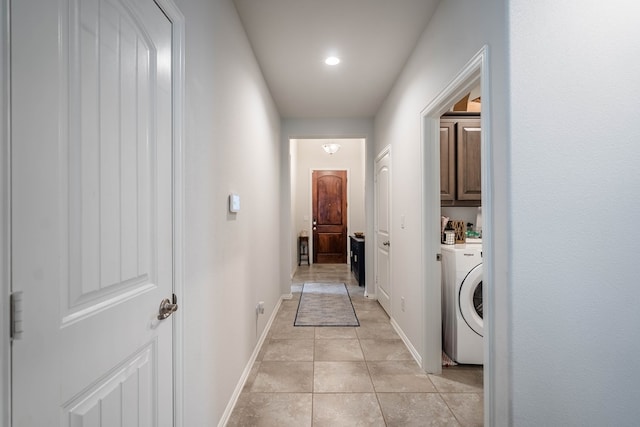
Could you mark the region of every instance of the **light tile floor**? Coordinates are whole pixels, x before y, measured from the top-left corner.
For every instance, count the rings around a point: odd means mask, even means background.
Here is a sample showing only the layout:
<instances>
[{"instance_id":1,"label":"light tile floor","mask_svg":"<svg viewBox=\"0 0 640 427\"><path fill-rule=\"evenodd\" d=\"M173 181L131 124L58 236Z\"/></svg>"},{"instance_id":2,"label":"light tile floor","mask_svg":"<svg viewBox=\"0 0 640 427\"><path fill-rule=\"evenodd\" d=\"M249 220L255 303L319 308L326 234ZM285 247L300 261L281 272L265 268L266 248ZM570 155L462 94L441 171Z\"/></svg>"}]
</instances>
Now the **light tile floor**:
<instances>
[{"instance_id":1,"label":"light tile floor","mask_svg":"<svg viewBox=\"0 0 640 427\"><path fill-rule=\"evenodd\" d=\"M470 366L444 367L442 375L427 375L419 367L389 322L389 318L377 302L364 297L362 287L358 287L347 265L327 265L299 266L292 282L293 299L283 301L227 425L276 427L331 426L483 426L483 390L482 367ZM293 327L302 282L346 282L361 327Z\"/></svg>"}]
</instances>

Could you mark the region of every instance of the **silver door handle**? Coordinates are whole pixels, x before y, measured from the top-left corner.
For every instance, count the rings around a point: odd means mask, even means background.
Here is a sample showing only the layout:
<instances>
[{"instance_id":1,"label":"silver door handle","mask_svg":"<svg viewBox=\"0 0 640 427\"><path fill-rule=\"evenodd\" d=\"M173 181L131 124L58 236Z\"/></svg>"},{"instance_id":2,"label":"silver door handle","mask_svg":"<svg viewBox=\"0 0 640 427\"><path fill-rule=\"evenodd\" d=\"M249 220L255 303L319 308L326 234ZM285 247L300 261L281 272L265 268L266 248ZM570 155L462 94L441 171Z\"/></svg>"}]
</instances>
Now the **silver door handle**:
<instances>
[{"instance_id":1,"label":"silver door handle","mask_svg":"<svg viewBox=\"0 0 640 427\"><path fill-rule=\"evenodd\" d=\"M173 302L167 298L162 300L160 304L158 317L157 315L158 320L163 320L167 318L173 314L178 309L177 298L175 294L173 294Z\"/></svg>"},{"instance_id":2,"label":"silver door handle","mask_svg":"<svg viewBox=\"0 0 640 427\"><path fill-rule=\"evenodd\" d=\"M388 241L382 243L384 244L382 245L386 246L390 246L390 242Z\"/></svg>"}]
</instances>

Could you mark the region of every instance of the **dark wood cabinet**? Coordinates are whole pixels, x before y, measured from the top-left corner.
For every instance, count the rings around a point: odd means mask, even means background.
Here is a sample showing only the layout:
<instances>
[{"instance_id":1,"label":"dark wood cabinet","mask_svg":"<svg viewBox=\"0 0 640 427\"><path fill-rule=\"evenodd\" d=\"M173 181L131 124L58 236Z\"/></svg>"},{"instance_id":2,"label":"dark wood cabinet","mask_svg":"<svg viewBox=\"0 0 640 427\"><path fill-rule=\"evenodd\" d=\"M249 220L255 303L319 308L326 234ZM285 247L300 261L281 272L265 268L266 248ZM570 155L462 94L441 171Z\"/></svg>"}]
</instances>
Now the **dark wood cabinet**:
<instances>
[{"instance_id":1,"label":"dark wood cabinet","mask_svg":"<svg viewBox=\"0 0 640 427\"><path fill-rule=\"evenodd\" d=\"M481 126L480 117L452 116L454 117L442 116L440 126L440 156L441 206L481 206Z\"/></svg>"},{"instance_id":2,"label":"dark wood cabinet","mask_svg":"<svg viewBox=\"0 0 640 427\"><path fill-rule=\"evenodd\" d=\"M350 255L351 271L354 275L360 286L365 286L365 242L364 238L358 238L354 236L349 236L350 240Z\"/></svg>"},{"instance_id":3,"label":"dark wood cabinet","mask_svg":"<svg viewBox=\"0 0 640 427\"><path fill-rule=\"evenodd\" d=\"M455 123L448 121L441 120L440 129L440 179L441 201L451 201L455 200L456 184L456 166L455 151L456 147L455 130Z\"/></svg>"}]
</instances>

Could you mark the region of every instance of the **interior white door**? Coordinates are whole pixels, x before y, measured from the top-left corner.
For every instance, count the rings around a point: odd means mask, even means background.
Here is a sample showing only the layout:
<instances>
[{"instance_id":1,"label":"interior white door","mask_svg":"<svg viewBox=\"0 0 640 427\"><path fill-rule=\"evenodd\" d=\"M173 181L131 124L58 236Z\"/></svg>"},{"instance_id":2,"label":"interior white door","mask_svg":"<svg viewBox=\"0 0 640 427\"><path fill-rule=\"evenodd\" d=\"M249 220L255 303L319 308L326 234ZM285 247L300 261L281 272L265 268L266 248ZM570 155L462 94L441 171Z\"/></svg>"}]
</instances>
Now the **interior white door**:
<instances>
[{"instance_id":1,"label":"interior white door","mask_svg":"<svg viewBox=\"0 0 640 427\"><path fill-rule=\"evenodd\" d=\"M172 319L158 320L160 301L173 295L172 193L172 128L171 23L152 0L19 0L11 4L11 71L12 253L12 290L22 294L22 335L12 343L12 414L14 426L169 426L173 424Z\"/></svg>"},{"instance_id":2,"label":"interior white door","mask_svg":"<svg viewBox=\"0 0 640 427\"><path fill-rule=\"evenodd\" d=\"M376 292L377 299L386 312L391 316L391 298L390 257L391 238L390 227L390 205L391 197L390 193L391 189L390 184L390 150L386 149L376 160L375 169L375 247Z\"/></svg>"}]
</instances>

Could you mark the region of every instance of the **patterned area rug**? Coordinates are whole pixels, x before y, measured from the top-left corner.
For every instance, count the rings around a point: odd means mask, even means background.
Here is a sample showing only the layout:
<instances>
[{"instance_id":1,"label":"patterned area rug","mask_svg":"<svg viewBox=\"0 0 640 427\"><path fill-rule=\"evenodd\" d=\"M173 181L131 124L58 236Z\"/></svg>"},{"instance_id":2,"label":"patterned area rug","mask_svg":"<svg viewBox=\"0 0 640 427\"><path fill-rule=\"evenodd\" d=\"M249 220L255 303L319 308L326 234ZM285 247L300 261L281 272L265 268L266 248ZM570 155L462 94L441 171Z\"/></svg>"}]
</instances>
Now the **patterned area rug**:
<instances>
[{"instance_id":1,"label":"patterned area rug","mask_svg":"<svg viewBox=\"0 0 640 427\"><path fill-rule=\"evenodd\" d=\"M304 283L294 323L294 326L360 326L345 283Z\"/></svg>"}]
</instances>

